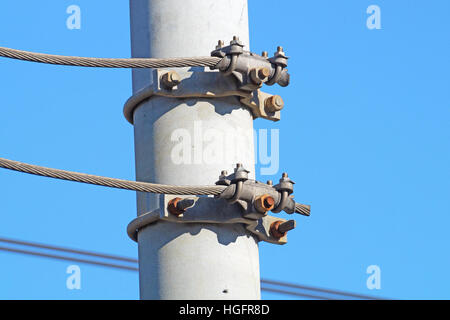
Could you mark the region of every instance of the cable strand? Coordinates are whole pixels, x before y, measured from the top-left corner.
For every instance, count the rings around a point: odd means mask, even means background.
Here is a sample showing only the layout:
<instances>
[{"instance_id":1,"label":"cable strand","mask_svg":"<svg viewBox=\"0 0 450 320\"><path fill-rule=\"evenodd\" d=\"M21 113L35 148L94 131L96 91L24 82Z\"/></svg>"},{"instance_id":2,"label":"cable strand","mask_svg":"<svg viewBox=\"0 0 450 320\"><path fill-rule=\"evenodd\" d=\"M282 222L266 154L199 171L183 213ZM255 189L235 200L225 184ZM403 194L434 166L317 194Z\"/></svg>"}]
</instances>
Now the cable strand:
<instances>
[{"instance_id":1,"label":"cable strand","mask_svg":"<svg viewBox=\"0 0 450 320\"><path fill-rule=\"evenodd\" d=\"M73 172L64 170L49 168L33 165L11 160L0 158L0 167L7 169L40 176L71 181L122 189L138 191L143 192L163 194L192 195L218 195L226 188L223 186L177 186L125 180L99 176L89 174Z\"/></svg>"},{"instance_id":2,"label":"cable strand","mask_svg":"<svg viewBox=\"0 0 450 320\"><path fill-rule=\"evenodd\" d=\"M168 185L145 182L133 181L87 174L39 166L2 158L0 158L0 168L2 168L24 173L58 179L89 184L141 192L164 194L189 195L212 195L216 196L221 194L227 187L219 185L203 186L182 186ZM296 203L296 212L308 216L310 215L310 206Z\"/></svg>"},{"instance_id":3,"label":"cable strand","mask_svg":"<svg viewBox=\"0 0 450 320\"><path fill-rule=\"evenodd\" d=\"M193 67L197 66L204 67L215 67L221 59L217 57L192 57L170 58L97 58L87 57L67 56L48 54L38 53L3 47L0 47L0 56L2 57L20 60L47 64L73 66L86 67L117 68L160 68L183 67Z\"/></svg>"}]
</instances>

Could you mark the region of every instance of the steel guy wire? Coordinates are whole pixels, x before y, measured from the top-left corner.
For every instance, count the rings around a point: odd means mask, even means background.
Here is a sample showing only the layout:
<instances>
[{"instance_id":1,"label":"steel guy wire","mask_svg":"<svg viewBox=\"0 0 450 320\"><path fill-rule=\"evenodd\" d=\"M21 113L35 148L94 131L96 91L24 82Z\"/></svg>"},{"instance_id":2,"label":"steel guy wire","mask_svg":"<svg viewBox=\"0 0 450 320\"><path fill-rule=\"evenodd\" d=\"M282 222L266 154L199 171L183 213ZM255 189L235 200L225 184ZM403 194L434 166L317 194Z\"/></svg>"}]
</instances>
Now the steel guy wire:
<instances>
[{"instance_id":1,"label":"steel guy wire","mask_svg":"<svg viewBox=\"0 0 450 320\"><path fill-rule=\"evenodd\" d=\"M44 167L11 160L0 157L0 167L11 170L46 177L83 183L122 189L138 191L143 192L163 194L190 195L218 195L227 187L218 185L204 186L186 186L168 185L145 182L132 181L94 175ZM296 203L296 212L305 215L309 215L309 206Z\"/></svg>"},{"instance_id":2,"label":"steel guy wire","mask_svg":"<svg viewBox=\"0 0 450 320\"><path fill-rule=\"evenodd\" d=\"M99 58L85 57L67 56L48 54L38 53L8 48L4 47L0 47L0 56L3 57L25 61L58 65L89 67L114 68L159 68L182 67L192 67L196 66L215 67L221 59L217 57L202 57L158 58Z\"/></svg>"}]
</instances>

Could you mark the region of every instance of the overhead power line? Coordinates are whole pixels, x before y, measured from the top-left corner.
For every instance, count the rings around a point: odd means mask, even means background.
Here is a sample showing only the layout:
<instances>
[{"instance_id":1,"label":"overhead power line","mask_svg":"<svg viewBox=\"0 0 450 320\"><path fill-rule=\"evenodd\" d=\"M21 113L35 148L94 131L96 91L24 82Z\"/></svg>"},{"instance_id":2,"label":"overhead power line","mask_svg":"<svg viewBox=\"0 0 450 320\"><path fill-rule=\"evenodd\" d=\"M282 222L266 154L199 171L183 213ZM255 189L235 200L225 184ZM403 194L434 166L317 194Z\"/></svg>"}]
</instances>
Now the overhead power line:
<instances>
[{"instance_id":1,"label":"overhead power line","mask_svg":"<svg viewBox=\"0 0 450 320\"><path fill-rule=\"evenodd\" d=\"M89 251L76 249L57 246L19 240L0 237L0 242L18 245L28 246L32 247L52 250L57 251L70 253L90 256L102 258L111 260L115 260L133 263L138 263L137 259L108 254L100 253Z\"/></svg>"},{"instance_id":2,"label":"overhead power line","mask_svg":"<svg viewBox=\"0 0 450 320\"><path fill-rule=\"evenodd\" d=\"M302 297L311 299L322 300L331 300L333 299L324 296L318 295L309 294L305 293L301 293L293 291L282 289L273 288L262 286L261 285L261 290L264 291L287 295ZM261 283L263 283L262 280Z\"/></svg>"},{"instance_id":3,"label":"overhead power line","mask_svg":"<svg viewBox=\"0 0 450 320\"><path fill-rule=\"evenodd\" d=\"M98 266L124 270L131 271L138 271L137 263L137 259L115 255L101 253L84 250L70 248L39 243L0 237L0 242L32 248L37 248L60 252L75 254L81 256L73 256L63 255L21 248L0 246L0 251L15 253L65 261L70 261ZM261 279L261 290L263 291L311 299L322 299L326 300L335 299L357 299L374 300L379 298L365 295L346 292L337 290L327 289L284 282L266 279ZM87 256L106 259L111 261L103 261L95 260L83 256Z\"/></svg>"},{"instance_id":4,"label":"overhead power line","mask_svg":"<svg viewBox=\"0 0 450 320\"><path fill-rule=\"evenodd\" d=\"M376 297L359 294L352 293L341 291L315 287L296 284L285 282L270 280L265 279L261 279L261 283L268 285L273 285L295 289L299 289L308 291L312 291L322 293L328 294L336 296L351 298L363 299L374 300L380 299Z\"/></svg>"},{"instance_id":5,"label":"overhead power line","mask_svg":"<svg viewBox=\"0 0 450 320\"><path fill-rule=\"evenodd\" d=\"M48 258L60 260L77 262L81 263L90 264L106 267L113 268L128 270L132 271L136 271L140 270L136 267L133 267L111 263L101 262L92 260L84 259L73 257L57 255L38 252L28 250L5 247L0 246L0 251L12 252L30 255L38 256Z\"/></svg>"},{"instance_id":6,"label":"overhead power line","mask_svg":"<svg viewBox=\"0 0 450 320\"><path fill-rule=\"evenodd\" d=\"M161 68L202 66L207 67L215 67L221 59L217 57L198 57L176 58L99 58L85 57L67 56L47 54L25 51L3 47L0 47L0 56L13 59L47 64L73 66L88 67L115 68Z\"/></svg>"},{"instance_id":7,"label":"overhead power line","mask_svg":"<svg viewBox=\"0 0 450 320\"><path fill-rule=\"evenodd\" d=\"M192 195L218 195L227 187L218 185L204 186L181 186L157 184L153 183L132 181L106 177L57 169L49 168L6 159L0 157L0 167L7 169L30 174L59 179L83 183L136 191L163 194ZM310 206L296 203L296 212L305 215L309 215L310 211Z\"/></svg>"}]
</instances>

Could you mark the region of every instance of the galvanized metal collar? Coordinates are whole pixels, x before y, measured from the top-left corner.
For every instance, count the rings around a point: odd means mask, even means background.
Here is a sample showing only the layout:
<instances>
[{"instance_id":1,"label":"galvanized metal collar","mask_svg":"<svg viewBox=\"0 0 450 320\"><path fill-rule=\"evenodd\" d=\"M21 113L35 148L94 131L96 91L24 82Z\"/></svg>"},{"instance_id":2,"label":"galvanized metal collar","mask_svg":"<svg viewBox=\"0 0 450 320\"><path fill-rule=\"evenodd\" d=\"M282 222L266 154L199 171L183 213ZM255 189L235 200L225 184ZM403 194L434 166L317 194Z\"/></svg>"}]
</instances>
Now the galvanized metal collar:
<instances>
[{"instance_id":1,"label":"galvanized metal collar","mask_svg":"<svg viewBox=\"0 0 450 320\"><path fill-rule=\"evenodd\" d=\"M280 96L274 96L257 90L251 91L240 89L235 77L224 77L220 72L214 71L197 71L180 69L176 71L169 70L156 69L152 71L155 81L147 87L140 90L127 100L123 110L125 118L132 124L134 111L141 103L155 96L159 96L183 99L187 98L208 99L215 98L236 97L245 106L249 108L254 118L264 118L272 121L276 121L280 120L280 112L284 104Z\"/></svg>"}]
</instances>

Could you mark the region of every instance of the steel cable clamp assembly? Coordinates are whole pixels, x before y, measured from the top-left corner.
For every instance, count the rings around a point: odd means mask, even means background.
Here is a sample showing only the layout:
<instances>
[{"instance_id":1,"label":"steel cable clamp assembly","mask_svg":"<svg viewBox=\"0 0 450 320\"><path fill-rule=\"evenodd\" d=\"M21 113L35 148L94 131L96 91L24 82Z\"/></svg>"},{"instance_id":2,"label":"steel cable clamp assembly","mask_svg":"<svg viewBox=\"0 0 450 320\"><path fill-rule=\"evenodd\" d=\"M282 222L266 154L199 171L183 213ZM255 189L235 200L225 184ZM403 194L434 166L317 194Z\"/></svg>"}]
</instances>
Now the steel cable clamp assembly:
<instances>
[{"instance_id":1,"label":"steel cable clamp assembly","mask_svg":"<svg viewBox=\"0 0 450 320\"><path fill-rule=\"evenodd\" d=\"M159 209L141 215L132 221L127 228L128 235L136 242L139 229L159 220L166 220L181 223L223 223L227 224L236 223L244 224L250 232L256 235L259 240L280 244L286 243L286 232L296 227L294 222L266 215L269 211L277 213L283 210L288 214L297 213L306 216L310 216L310 206L295 202L292 195L294 182L284 172L278 184L274 186L270 180L265 184L248 178L249 171L245 170L241 164L237 164L234 174L229 175L223 170L216 185L206 186L186 186L166 185L144 182L124 180L44 167L6 159L0 157L0 167L11 170L46 177L134 191L160 194L160 204ZM180 198L180 195L187 195L187 198ZM214 211L214 215L209 214Z\"/></svg>"},{"instance_id":2,"label":"steel cable clamp assembly","mask_svg":"<svg viewBox=\"0 0 450 320\"><path fill-rule=\"evenodd\" d=\"M44 54L24 51L0 47L0 56L16 59L50 64L92 67L119 68L153 68L154 82L148 87L142 89L129 98L124 107L124 113L127 120L132 124L134 110L141 103L155 96L164 96L174 98L212 98L237 97L242 104L249 108L254 118L260 117L273 121L280 121L280 112L284 105L281 96L264 93L259 90L263 84L285 86L289 84L290 77L287 71L287 57L283 51L282 47L278 47L273 57L269 58L266 51L259 55L243 50L244 44L235 36L228 47L221 40L209 57L179 58L134 58L130 59L90 58ZM284 211L289 214L296 212L309 217L310 207L295 202L292 195L294 182L284 173L278 185L273 186L271 182L263 183L248 179L248 172L238 163L233 174L229 175L224 170L214 186L175 186L116 179L42 167L0 158L0 167L21 172L61 179L136 191L156 193L160 194L160 204L159 209L139 216L128 225L127 232L132 239L136 241L139 229L159 220L164 220L181 223L213 223L222 224L241 223L260 240L278 244L286 243L286 232L295 228L295 221L276 218L266 214L270 211L277 213ZM204 67L208 67L221 72L205 72ZM157 68L184 68L176 71ZM189 195L180 199L179 195Z\"/></svg>"},{"instance_id":3,"label":"steel cable clamp assembly","mask_svg":"<svg viewBox=\"0 0 450 320\"><path fill-rule=\"evenodd\" d=\"M274 121L280 120L280 112L285 105L281 96L265 93L259 90L264 84L271 85L278 84L284 87L289 84L290 78L286 68L288 58L283 51L282 47L278 47L273 57L269 58L266 51L259 55L242 50L244 46L238 37L234 37L229 46L224 46L223 41L219 41L215 50L211 52L211 59L218 59L216 64L210 67L211 71L217 70L221 72L205 72L203 67L200 71L195 68L173 70L153 69L153 82L148 86L138 91L125 102L124 111L125 118L132 124L134 120L133 117L134 111L141 103L155 96L160 96L176 98L214 98L237 97L242 104L250 110L254 118L262 118Z\"/></svg>"},{"instance_id":4,"label":"steel cable clamp assembly","mask_svg":"<svg viewBox=\"0 0 450 320\"><path fill-rule=\"evenodd\" d=\"M128 225L127 232L131 239L137 241L138 231L146 226L161 220L179 223L231 224L240 223L259 240L277 244L285 244L287 240L286 233L295 228L295 221L268 216L269 211L276 213L283 211L289 214L296 212L309 216L310 206L296 204L292 196L294 183L284 172L279 184L273 186L271 182L263 183L248 179L248 172L241 164L237 164L234 174L229 175L223 170L216 185L223 186L224 190L214 198L193 196L182 198L178 195L160 194L159 209L140 215ZM124 107L124 115L129 122L133 123L134 111L141 103L156 96L176 98L210 98L237 97L242 104L249 108L254 118L260 117L273 121L280 121L280 112L285 104L280 96L264 93L259 90L264 84L271 85L278 84L284 87L289 84L290 78L286 68L288 58L283 51L282 47L278 47L273 57L269 58L266 51L259 55L245 51L243 43L235 36L228 46L224 46L223 41L219 41L211 56L221 59L214 66L210 66L211 71L217 70L221 72L208 72L192 69L169 70L155 69L153 74L155 81L149 86L142 89L129 98Z\"/></svg>"},{"instance_id":5,"label":"steel cable clamp assembly","mask_svg":"<svg viewBox=\"0 0 450 320\"><path fill-rule=\"evenodd\" d=\"M302 205L301 211L292 196L294 183L284 172L278 184L274 186L270 180L265 184L248 178L248 172L241 164L237 164L233 174L229 175L223 170L216 185L225 186L224 190L214 198L191 196L182 198L177 195L160 195L160 204L158 209L139 216L128 225L127 232L130 238L137 242L138 231L143 228L160 220L181 223L226 224L242 224L260 241L264 241L276 244L287 244L287 232L295 228L296 224L294 220L288 220L268 215L269 210L275 213L283 211L289 214L296 212L305 215L309 215L310 206Z\"/></svg>"}]
</instances>

